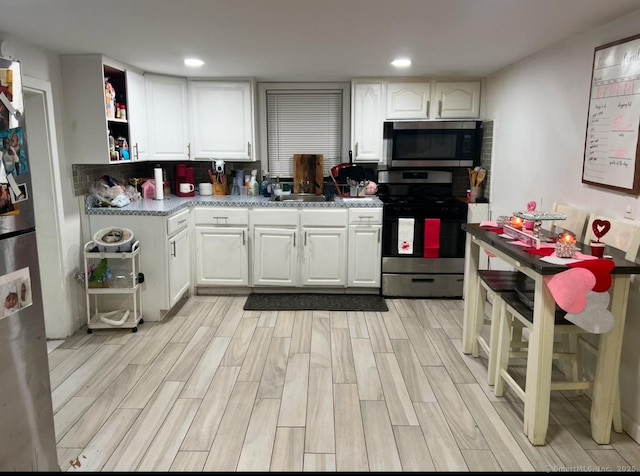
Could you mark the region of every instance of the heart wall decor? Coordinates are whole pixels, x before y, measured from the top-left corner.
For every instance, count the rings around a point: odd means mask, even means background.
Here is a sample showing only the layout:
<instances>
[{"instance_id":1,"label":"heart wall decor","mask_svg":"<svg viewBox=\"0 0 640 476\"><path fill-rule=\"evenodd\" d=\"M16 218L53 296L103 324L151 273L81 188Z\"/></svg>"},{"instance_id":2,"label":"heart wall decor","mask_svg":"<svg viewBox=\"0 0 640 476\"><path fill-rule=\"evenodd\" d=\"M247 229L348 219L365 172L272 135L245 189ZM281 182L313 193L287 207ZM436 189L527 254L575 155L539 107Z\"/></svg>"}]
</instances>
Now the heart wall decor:
<instances>
[{"instance_id":1,"label":"heart wall decor","mask_svg":"<svg viewBox=\"0 0 640 476\"><path fill-rule=\"evenodd\" d=\"M595 219L592 224L592 230L595 236L597 237L598 241L610 230L611 224L609 220L605 220Z\"/></svg>"}]
</instances>

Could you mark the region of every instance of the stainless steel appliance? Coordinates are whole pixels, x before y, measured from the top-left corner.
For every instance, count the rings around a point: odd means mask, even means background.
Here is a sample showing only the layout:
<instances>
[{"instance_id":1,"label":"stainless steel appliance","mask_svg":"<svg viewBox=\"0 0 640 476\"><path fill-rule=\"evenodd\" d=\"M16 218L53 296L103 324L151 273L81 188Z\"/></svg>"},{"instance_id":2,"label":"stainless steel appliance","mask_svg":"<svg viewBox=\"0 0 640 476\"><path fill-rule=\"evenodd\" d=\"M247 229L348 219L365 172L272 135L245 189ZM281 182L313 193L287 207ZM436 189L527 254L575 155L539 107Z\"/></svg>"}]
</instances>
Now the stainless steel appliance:
<instances>
[{"instance_id":1,"label":"stainless steel appliance","mask_svg":"<svg viewBox=\"0 0 640 476\"><path fill-rule=\"evenodd\" d=\"M461 297L463 284L465 234L460 226L467 221L467 202L452 197L452 172L420 169L378 171L378 196L383 202L382 255L382 295L389 297ZM412 231L409 235L410 248L402 249L403 238L406 222L413 222ZM437 243L437 248L427 249L432 244Z\"/></svg>"},{"instance_id":2,"label":"stainless steel appliance","mask_svg":"<svg viewBox=\"0 0 640 476\"><path fill-rule=\"evenodd\" d=\"M19 63L0 58L0 137L2 141L2 157L0 163L0 380L2 387L0 394L0 471L58 471L48 360L37 250L31 176L23 111L22 81Z\"/></svg>"},{"instance_id":3,"label":"stainless steel appliance","mask_svg":"<svg viewBox=\"0 0 640 476\"><path fill-rule=\"evenodd\" d=\"M390 167L394 168L401 167L471 167L480 164L480 156L482 133L482 121L416 121L414 122L388 122L384 124L384 138L390 145Z\"/></svg>"}]
</instances>

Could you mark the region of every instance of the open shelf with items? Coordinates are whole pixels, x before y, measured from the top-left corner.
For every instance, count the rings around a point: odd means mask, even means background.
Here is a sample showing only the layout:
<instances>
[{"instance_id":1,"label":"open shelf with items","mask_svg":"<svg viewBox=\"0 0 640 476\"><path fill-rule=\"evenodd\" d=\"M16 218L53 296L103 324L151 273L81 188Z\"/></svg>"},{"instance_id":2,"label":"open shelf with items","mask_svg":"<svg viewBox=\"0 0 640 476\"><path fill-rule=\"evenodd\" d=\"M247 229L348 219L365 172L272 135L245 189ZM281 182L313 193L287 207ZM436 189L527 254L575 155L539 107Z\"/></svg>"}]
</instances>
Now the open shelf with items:
<instances>
[{"instance_id":1,"label":"open shelf with items","mask_svg":"<svg viewBox=\"0 0 640 476\"><path fill-rule=\"evenodd\" d=\"M114 329L129 328L136 333L138 325L143 323L142 313L141 284L144 280L144 276L140 271L140 251L139 240L132 244L131 252L110 252L100 251L94 241L88 241L84 247L84 278L87 314L87 333L92 333L92 329ZM102 273L104 279L100 280L92 279L92 274L98 271ZM116 304L121 307L114 310ZM105 306L112 310L104 310Z\"/></svg>"}]
</instances>

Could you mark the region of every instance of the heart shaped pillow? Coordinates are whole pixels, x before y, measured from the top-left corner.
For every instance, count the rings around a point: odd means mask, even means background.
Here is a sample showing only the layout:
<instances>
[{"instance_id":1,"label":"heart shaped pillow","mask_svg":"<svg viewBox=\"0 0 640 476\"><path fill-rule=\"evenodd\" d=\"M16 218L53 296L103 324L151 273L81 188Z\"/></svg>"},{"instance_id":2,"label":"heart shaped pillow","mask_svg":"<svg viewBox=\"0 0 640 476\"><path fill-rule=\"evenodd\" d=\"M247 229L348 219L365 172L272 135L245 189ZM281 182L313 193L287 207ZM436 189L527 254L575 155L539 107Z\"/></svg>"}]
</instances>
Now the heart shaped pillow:
<instances>
[{"instance_id":1,"label":"heart shaped pillow","mask_svg":"<svg viewBox=\"0 0 640 476\"><path fill-rule=\"evenodd\" d=\"M590 270L582 268L571 268L567 270L552 276L544 279L548 288L558 306L566 312L576 314L581 312L586 308L587 302L587 293L591 291L595 285L596 279L594 275Z\"/></svg>"},{"instance_id":2,"label":"heart shaped pillow","mask_svg":"<svg viewBox=\"0 0 640 476\"><path fill-rule=\"evenodd\" d=\"M598 238L598 242L610 229L611 225L610 221L606 220L595 219L592 223L592 230L594 234Z\"/></svg>"}]
</instances>

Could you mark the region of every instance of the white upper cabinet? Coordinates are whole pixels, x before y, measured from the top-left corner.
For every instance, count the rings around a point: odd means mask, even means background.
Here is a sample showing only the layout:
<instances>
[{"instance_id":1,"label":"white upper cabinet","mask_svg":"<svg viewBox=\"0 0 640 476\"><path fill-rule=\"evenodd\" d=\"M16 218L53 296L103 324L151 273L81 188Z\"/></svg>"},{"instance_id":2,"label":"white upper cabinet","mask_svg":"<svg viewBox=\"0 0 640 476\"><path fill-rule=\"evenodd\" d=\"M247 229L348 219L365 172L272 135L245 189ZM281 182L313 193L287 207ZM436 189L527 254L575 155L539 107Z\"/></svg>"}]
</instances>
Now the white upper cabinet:
<instances>
[{"instance_id":1,"label":"white upper cabinet","mask_svg":"<svg viewBox=\"0 0 640 476\"><path fill-rule=\"evenodd\" d=\"M146 112L146 94L145 79L143 74L131 71L127 71L127 93L129 106L128 109L128 118L130 126L130 140L129 147L132 160L138 161L147 160L149 151L148 146L147 121Z\"/></svg>"},{"instance_id":2,"label":"white upper cabinet","mask_svg":"<svg viewBox=\"0 0 640 476\"><path fill-rule=\"evenodd\" d=\"M99 55L61 55L61 66L65 124L68 135L68 145L72 163L81 164L97 164L102 165L128 162L133 158L131 154L131 119L141 111L137 108L130 108L131 102L138 99L134 91L128 91L129 83L132 71L126 66ZM120 147L126 141L128 148ZM107 77L109 85L108 94L106 85ZM110 135L115 139L110 141Z\"/></svg>"},{"instance_id":3,"label":"white upper cabinet","mask_svg":"<svg viewBox=\"0 0 640 476\"><path fill-rule=\"evenodd\" d=\"M188 118L187 79L150 74L146 76L146 95L149 142L149 160L190 160L190 152Z\"/></svg>"},{"instance_id":4,"label":"white upper cabinet","mask_svg":"<svg viewBox=\"0 0 640 476\"><path fill-rule=\"evenodd\" d=\"M386 87L386 119L390 120L399 119L412 119L421 120L429 119L430 112L431 86L431 82L394 82L388 81Z\"/></svg>"},{"instance_id":5,"label":"white upper cabinet","mask_svg":"<svg viewBox=\"0 0 640 476\"><path fill-rule=\"evenodd\" d=\"M254 147L253 106L253 83L249 81L229 82L225 81L197 80L189 80L189 95L193 149L192 154L195 159L219 159L237 161L255 161Z\"/></svg>"},{"instance_id":6,"label":"white upper cabinet","mask_svg":"<svg viewBox=\"0 0 640 476\"><path fill-rule=\"evenodd\" d=\"M438 109L433 113L434 119L453 119L464 118L475 119L480 117L480 101L481 81L464 81L460 82L435 82L435 105Z\"/></svg>"},{"instance_id":7,"label":"white upper cabinet","mask_svg":"<svg viewBox=\"0 0 640 476\"><path fill-rule=\"evenodd\" d=\"M383 81L352 81L352 146L354 162L378 162L382 161L383 127L384 114L382 109L383 99Z\"/></svg>"}]
</instances>

